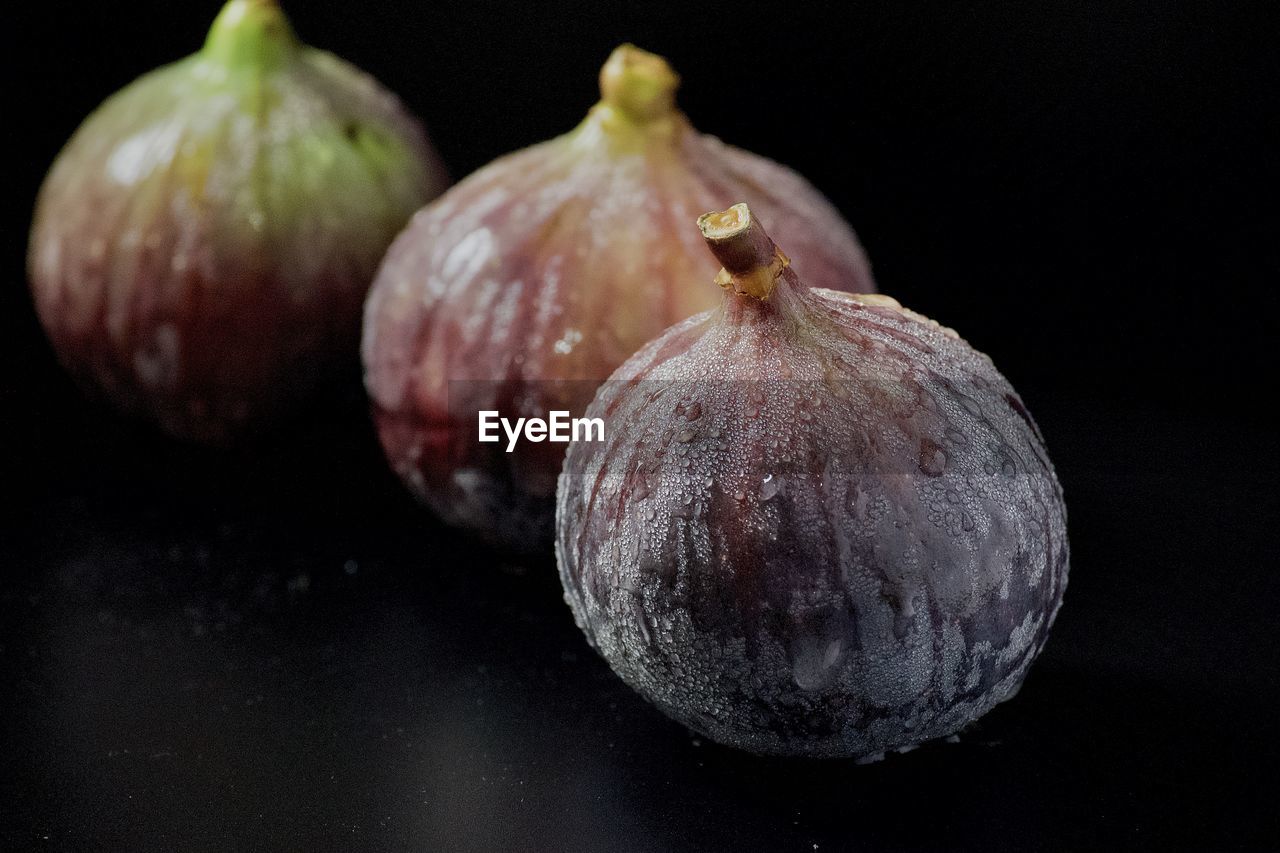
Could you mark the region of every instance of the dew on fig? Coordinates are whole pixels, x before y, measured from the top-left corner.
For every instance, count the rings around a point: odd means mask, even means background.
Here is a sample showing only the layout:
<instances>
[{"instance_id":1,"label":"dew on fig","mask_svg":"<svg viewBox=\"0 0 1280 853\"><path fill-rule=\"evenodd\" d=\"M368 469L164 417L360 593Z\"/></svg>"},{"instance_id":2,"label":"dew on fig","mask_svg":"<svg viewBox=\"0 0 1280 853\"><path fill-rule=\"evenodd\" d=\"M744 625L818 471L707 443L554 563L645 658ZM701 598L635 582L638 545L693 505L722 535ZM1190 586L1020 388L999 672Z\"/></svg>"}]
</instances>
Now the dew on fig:
<instances>
[{"instance_id":1,"label":"dew on fig","mask_svg":"<svg viewBox=\"0 0 1280 853\"><path fill-rule=\"evenodd\" d=\"M781 477L777 477L771 473L765 475L761 481L760 494L761 501L770 501L780 493L783 485L783 481Z\"/></svg>"},{"instance_id":2,"label":"dew on fig","mask_svg":"<svg viewBox=\"0 0 1280 853\"><path fill-rule=\"evenodd\" d=\"M940 443L928 437L921 438L918 465L920 471L929 477L937 477L942 475L945 471L950 457Z\"/></svg>"},{"instance_id":3,"label":"dew on fig","mask_svg":"<svg viewBox=\"0 0 1280 853\"><path fill-rule=\"evenodd\" d=\"M822 689L835 676L837 665L841 662L843 647L843 638L802 637L793 653L792 673L795 683L802 690L808 691Z\"/></svg>"}]
</instances>

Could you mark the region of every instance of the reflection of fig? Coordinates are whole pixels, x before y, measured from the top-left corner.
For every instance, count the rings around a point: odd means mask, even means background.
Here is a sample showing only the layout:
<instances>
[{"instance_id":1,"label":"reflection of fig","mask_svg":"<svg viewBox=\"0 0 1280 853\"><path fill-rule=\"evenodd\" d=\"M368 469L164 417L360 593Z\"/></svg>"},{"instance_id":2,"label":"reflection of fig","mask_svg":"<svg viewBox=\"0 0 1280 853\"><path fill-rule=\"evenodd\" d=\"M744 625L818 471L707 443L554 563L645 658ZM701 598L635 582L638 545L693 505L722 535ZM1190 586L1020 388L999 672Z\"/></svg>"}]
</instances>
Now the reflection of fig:
<instances>
[{"instance_id":1,"label":"reflection of fig","mask_svg":"<svg viewBox=\"0 0 1280 853\"><path fill-rule=\"evenodd\" d=\"M505 417L542 417L557 409L580 414L599 383L641 345L673 323L714 304L714 294L688 284L714 276L715 266L698 239L683 226L702 211L744 196L778 226L800 269L817 285L863 291L874 290L867 263L853 233L827 201L795 172L695 131L673 103L678 78L663 59L626 45L614 51L600 74L602 99L574 132L500 159L476 173L418 215L390 249L368 301L363 349L367 381L384 447L393 466L414 492L448 521L520 551L551 551L555 485L564 445L521 443L513 453L477 442L477 411L495 410Z\"/></svg>"},{"instance_id":2,"label":"reflection of fig","mask_svg":"<svg viewBox=\"0 0 1280 853\"><path fill-rule=\"evenodd\" d=\"M354 361L361 303L383 251L414 209L444 189L445 175L420 126L373 80L334 55L299 44L273 0L230 0L217 18L200 53L145 75L109 99L84 122L55 162L40 193L30 245L29 266L38 314L64 364L126 412L150 417L175 436L222 442L281 413L337 366Z\"/></svg>"},{"instance_id":3,"label":"reflection of fig","mask_svg":"<svg viewBox=\"0 0 1280 853\"><path fill-rule=\"evenodd\" d=\"M624 364L600 390L586 415L606 419L606 441L571 444L559 486L557 554L567 599L587 637L625 681L673 717L720 742L759 752L819 756L867 756L949 734L1014 694L1047 637L1067 581L1068 552L1062 494L1038 431L1017 395L988 359L948 330L880 295L856 296L806 287L744 205L698 220L722 269L723 305L671 328Z\"/></svg>"}]
</instances>

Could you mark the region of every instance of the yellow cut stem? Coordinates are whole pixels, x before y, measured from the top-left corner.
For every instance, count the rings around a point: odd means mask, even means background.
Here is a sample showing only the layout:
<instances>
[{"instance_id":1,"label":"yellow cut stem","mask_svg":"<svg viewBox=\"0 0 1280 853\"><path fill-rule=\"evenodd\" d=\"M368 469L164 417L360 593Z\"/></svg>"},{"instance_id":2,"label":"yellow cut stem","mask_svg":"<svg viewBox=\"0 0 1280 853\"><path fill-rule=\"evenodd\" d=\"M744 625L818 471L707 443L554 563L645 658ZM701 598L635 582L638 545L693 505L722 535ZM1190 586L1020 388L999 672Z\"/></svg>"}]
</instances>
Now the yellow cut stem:
<instances>
[{"instance_id":1,"label":"yellow cut stem","mask_svg":"<svg viewBox=\"0 0 1280 853\"><path fill-rule=\"evenodd\" d=\"M779 278L790 263L786 255L777 247L745 203L738 203L724 211L705 213L696 222L708 246L723 266L715 281L724 289L732 288L735 293L766 301L773 292Z\"/></svg>"}]
</instances>

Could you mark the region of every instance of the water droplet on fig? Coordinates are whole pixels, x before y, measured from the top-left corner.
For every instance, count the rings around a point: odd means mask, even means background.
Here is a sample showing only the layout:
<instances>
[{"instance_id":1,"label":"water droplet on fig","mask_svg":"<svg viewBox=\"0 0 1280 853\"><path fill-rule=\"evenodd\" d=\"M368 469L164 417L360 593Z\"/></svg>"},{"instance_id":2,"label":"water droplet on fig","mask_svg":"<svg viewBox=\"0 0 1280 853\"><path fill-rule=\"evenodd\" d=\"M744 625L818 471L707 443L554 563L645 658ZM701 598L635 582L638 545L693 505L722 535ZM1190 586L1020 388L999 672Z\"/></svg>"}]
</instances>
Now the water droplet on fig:
<instances>
[{"instance_id":1,"label":"water droplet on fig","mask_svg":"<svg viewBox=\"0 0 1280 853\"><path fill-rule=\"evenodd\" d=\"M844 643L841 637L804 637L795 644L793 651L793 680L803 690L817 690L827 685L834 677L843 658Z\"/></svg>"},{"instance_id":2,"label":"water droplet on fig","mask_svg":"<svg viewBox=\"0 0 1280 853\"><path fill-rule=\"evenodd\" d=\"M564 332L563 336L553 345L553 349L557 354L566 355L571 353L577 344L581 342L583 338L583 334L580 330L573 328L567 328Z\"/></svg>"},{"instance_id":3,"label":"water droplet on fig","mask_svg":"<svg viewBox=\"0 0 1280 853\"><path fill-rule=\"evenodd\" d=\"M920 445L918 463L919 470L927 476L936 477L944 473L949 460L948 454L938 443L928 438L922 438Z\"/></svg>"},{"instance_id":4,"label":"water droplet on fig","mask_svg":"<svg viewBox=\"0 0 1280 853\"><path fill-rule=\"evenodd\" d=\"M642 500L648 498L651 492L647 476L642 470L638 469L634 471L632 478L632 494L635 499Z\"/></svg>"},{"instance_id":5,"label":"water droplet on fig","mask_svg":"<svg viewBox=\"0 0 1280 853\"><path fill-rule=\"evenodd\" d=\"M762 501L768 501L778 495L782 489L783 485L783 478L768 473L763 479L761 484L760 495Z\"/></svg>"}]
</instances>

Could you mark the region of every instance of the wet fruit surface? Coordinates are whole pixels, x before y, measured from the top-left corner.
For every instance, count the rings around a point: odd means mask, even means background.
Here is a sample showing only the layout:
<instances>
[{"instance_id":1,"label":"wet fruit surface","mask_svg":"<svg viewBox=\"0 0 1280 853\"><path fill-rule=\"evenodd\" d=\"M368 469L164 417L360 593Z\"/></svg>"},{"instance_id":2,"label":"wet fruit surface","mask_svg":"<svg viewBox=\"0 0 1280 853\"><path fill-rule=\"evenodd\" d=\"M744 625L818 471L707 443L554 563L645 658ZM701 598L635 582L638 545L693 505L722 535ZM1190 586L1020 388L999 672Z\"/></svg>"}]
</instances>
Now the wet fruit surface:
<instances>
[{"instance_id":1,"label":"wet fruit surface","mask_svg":"<svg viewBox=\"0 0 1280 853\"><path fill-rule=\"evenodd\" d=\"M233 439L283 414L335 368L354 362L362 301L382 253L413 210L443 189L445 176L419 125L371 78L331 54L299 44L274 1L233 0L223 10L199 53L146 75L113 96L84 122L55 162L39 195L30 243L29 266L37 311L59 357L82 383L130 414L146 417L181 437L218 442Z\"/></svg>"},{"instance_id":2,"label":"wet fruit surface","mask_svg":"<svg viewBox=\"0 0 1280 853\"><path fill-rule=\"evenodd\" d=\"M587 637L623 679L673 717L720 742L763 753L865 757L950 734L1014 694L1046 638L1066 585L1068 554L1062 494L1037 429L1009 384L984 357L950 331L880 295L857 296L806 287L741 208L716 246L715 222L703 227L726 268L724 305L674 327L635 355L602 387L587 413L606 420L606 441L571 445L560 484L557 550L567 599Z\"/></svg>"},{"instance_id":3,"label":"wet fruit surface","mask_svg":"<svg viewBox=\"0 0 1280 853\"><path fill-rule=\"evenodd\" d=\"M474 174L416 216L388 253L367 304L363 350L367 385L387 456L404 481L443 518L510 549L550 555L556 486L564 445L524 443L512 453L477 442L477 411L494 410L510 418L546 415L557 408L580 415L600 382L642 345L670 325L715 304L715 290L686 285L713 277L717 266L688 225L701 211L745 197L788 238L797 265L818 285L873 291L868 264L851 229L816 190L791 170L697 132L673 106L677 77L659 57L628 46L616 50L601 74L602 99L574 132L503 158Z\"/></svg>"}]
</instances>

